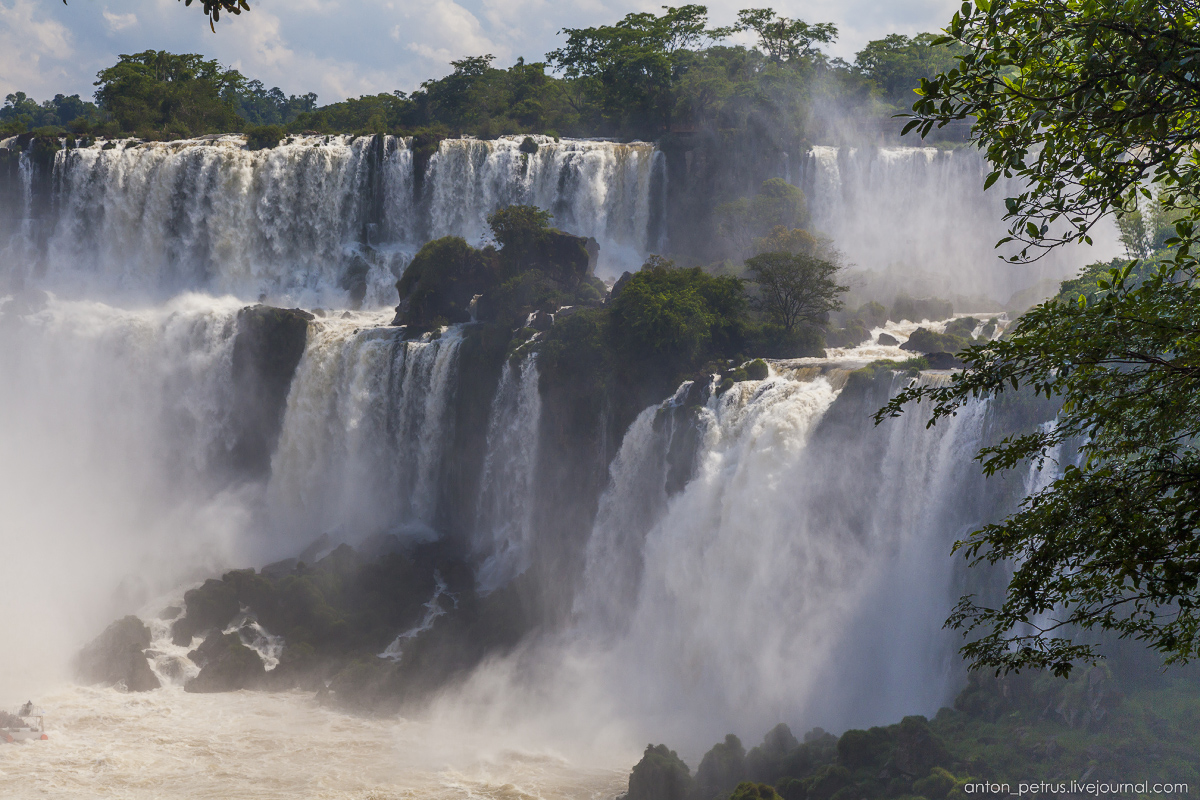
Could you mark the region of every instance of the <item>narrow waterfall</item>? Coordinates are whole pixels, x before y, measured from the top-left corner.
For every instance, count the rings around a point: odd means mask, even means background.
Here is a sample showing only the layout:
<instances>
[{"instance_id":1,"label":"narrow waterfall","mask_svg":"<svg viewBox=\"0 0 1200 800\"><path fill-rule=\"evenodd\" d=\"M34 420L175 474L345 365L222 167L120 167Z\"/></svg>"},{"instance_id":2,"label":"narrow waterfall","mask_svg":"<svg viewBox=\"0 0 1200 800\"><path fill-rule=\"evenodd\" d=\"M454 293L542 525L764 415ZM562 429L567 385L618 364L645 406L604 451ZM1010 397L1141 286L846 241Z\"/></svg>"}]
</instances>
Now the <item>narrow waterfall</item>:
<instances>
[{"instance_id":1,"label":"narrow waterfall","mask_svg":"<svg viewBox=\"0 0 1200 800\"><path fill-rule=\"evenodd\" d=\"M503 585L529 567L535 544L533 521L541 400L539 393L536 359L530 356L518 367L506 361L493 404L487 437L487 454L483 466L477 513L475 551L482 562L477 571L477 581L481 592L489 592Z\"/></svg>"}]
</instances>

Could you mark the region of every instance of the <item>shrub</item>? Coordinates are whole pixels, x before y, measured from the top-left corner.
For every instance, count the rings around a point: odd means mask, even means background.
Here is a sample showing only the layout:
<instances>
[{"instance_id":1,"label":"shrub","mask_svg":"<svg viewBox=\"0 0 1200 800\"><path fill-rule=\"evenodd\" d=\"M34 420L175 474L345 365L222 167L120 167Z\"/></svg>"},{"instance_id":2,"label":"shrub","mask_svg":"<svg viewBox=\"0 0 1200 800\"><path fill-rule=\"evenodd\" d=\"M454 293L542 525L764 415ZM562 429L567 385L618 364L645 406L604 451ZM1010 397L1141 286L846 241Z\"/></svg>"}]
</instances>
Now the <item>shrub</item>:
<instances>
[{"instance_id":1,"label":"shrub","mask_svg":"<svg viewBox=\"0 0 1200 800\"><path fill-rule=\"evenodd\" d=\"M247 148L253 151L264 149L271 149L279 145L286 135L284 129L278 125L265 125L248 128L246 132Z\"/></svg>"}]
</instances>

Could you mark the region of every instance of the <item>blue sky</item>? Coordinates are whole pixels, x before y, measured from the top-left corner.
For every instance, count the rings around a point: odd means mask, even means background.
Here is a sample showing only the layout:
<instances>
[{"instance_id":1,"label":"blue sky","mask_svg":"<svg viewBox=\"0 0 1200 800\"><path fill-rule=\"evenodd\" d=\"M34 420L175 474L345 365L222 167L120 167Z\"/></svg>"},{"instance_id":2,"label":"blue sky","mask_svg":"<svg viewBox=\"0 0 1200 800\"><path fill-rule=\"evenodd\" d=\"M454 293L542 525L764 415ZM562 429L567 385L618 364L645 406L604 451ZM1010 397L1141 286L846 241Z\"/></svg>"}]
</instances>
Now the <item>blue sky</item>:
<instances>
[{"instance_id":1,"label":"blue sky","mask_svg":"<svg viewBox=\"0 0 1200 800\"><path fill-rule=\"evenodd\" d=\"M289 93L317 92L321 104L367 93L415 89L423 79L447 74L450 59L486 53L497 55L497 66L507 66L520 55L534 61L561 43L559 29L611 23L630 11L657 10L663 2L614 2L610 0L429 0L402 3L394 0L250 0L252 12L218 23L216 34L211 33L198 3L187 9L177 0L68 0L0 0L0 97L19 89L41 101L58 92L91 96L96 72L114 63L118 54L154 49L202 53ZM942 28L958 5L957 0L787 0L772 5L781 14L814 22L834 22L840 30L839 41L827 50L850 61L866 41L894 32L910 34ZM711 24L730 24L739 8L769 5L761 0L709 2Z\"/></svg>"}]
</instances>

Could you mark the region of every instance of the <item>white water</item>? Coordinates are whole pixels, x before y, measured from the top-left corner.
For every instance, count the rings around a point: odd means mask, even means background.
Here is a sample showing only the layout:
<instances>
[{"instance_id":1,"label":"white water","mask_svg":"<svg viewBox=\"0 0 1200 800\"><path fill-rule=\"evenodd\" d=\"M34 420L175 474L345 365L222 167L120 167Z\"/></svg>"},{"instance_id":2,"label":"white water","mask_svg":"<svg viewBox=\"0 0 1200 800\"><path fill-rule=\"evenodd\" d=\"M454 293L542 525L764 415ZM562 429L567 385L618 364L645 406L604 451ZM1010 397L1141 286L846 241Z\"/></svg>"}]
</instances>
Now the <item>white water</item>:
<instances>
[{"instance_id":1,"label":"white water","mask_svg":"<svg viewBox=\"0 0 1200 800\"><path fill-rule=\"evenodd\" d=\"M431 525L437 502L438 480L451 429L449 394L455 385L460 332L453 328L437 340L403 341L397 328L363 326L383 324L388 314L314 320L307 348L293 381L266 498L270 516L280 533L294 543L331 531L358 539L377 533L400 533L432 539Z\"/></svg>"},{"instance_id":2,"label":"white water","mask_svg":"<svg viewBox=\"0 0 1200 800\"><path fill-rule=\"evenodd\" d=\"M529 567L535 542L533 518L541 404L536 359L530 356L518 368L506 362L493 404L487 439L487 454L483 466L477 512L475 550L481 561L475 575L481 592L489 592L504 585Z\"/></svg>"},{"instance_id":3,"label":"white water","mask_svg":"<svg viewBox=\"0 0 1200 800\"><path fill-rule=\"evenodd\" d=\"M1121 252L1113 224L1098 225L1093 235L1097 245L1067 248L1030 265L1007 264L998 257L1014 253L1011 246L997 251L993 245L1007 234L1004 200L1020 191L1017 181L1002 179L986 193L981 190L990 165L974 150L943 151L932 147L842 148L815 145L806 157L801 184L807 196L813 228L831 237L858 276L856 289L866 299L887 299L900 292L916 296L984 298L1002 306L1015 293L1048 278L1057 281L1074 276L1080 267L1090 262L1110 259Z\"/></svg>"},{"instance_id":4,"label":"white water","mask_svg":"<svg viewBox=\"0 0 1200 800\"><path fill-rule=\"evenodd\" d=\"M41 703L47 707L49 740L0 747L0 795L15 800L38 798L122 798L126 800L156 800L160 798L275 800L393 800L397 798L507 800L546 798L585 800L612 797L623 791L629 765L638 755L633 749L612 757L606 767L584 767L568 748L550 741L524 738L518 731L472 729L449 721L357 718L320 706L308 692L271 693L187 694L176 686L145 694L126 694L110 689L70 687L43 696Z\"/></svg>"},{"instance_id":5,"label":"white water","mask_svg":"<svg viewBox=\"0 0 1200 800\"><path fill-rule=\"evenodd\" d=\"M26 157L20 164L25 194L19 225L8 242L0 242L0 278L13 277L75 297L160 301L181 291L231 293L250 301L261 296L275 305L348 306L348 270L366 267L366 308L395 305L395 281L421 244L431 238L457 234L478 245L487 235L486 215L509 203L533 203L554 213L556 227L600 241L602 271L614 274L640 264L645 254L660 244L651 220L665 197L662 156L650 145L539 138L539 152L529 156L519 152L521 137L484 141L470 139L444 140L430 162L419 191L409 140L392 137L294 137L270 150L248 151L240 135L147 144L132 140L61 150L55 160L53 208L48 219L36 221L47 230L44 246L34 241L31 196L32 169Z\"/></svg>"}]
</instances>

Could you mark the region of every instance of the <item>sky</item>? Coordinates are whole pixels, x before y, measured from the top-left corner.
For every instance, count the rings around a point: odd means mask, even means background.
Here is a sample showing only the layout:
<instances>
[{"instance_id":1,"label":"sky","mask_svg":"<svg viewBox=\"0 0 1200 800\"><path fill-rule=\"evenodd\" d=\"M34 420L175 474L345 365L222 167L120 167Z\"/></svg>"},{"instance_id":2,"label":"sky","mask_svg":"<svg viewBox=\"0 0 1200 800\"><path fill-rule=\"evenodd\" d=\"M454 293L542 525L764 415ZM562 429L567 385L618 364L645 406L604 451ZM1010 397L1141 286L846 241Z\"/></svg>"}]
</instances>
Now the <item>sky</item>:
<instances>
[{"instance_id":1,"label":"sky","mask_svg":"<svg viewBox=\"0 0 1200 800\"><path fill-rule=\"evenodd\" d=\"M415 89L424 80L448 74L450 60L470 55L494 54L496 66L507 67L519 56L536 61L562 43L561 28L610 24L632 11L658 11L663 3L608 0L447 0L250 0L251 12L221 20L212 34L198 2L187 8L178 0L67 0L0 0L0 96L19 90L40 101L59 93L91 97L96 72L115 63L117 56L151 49L202 54L293 95L316 91L320 105L359 95ZM779 14L812 22L834 22L840 31L839 40L826 51L850 61L866 42L896 32L909 35L942 28L949 20L959 0L782 0L772 5ZM730 25L739 8L767 5L763 0L718 0L708 4L711 25Z\"/></svg>"}]
</instances>

